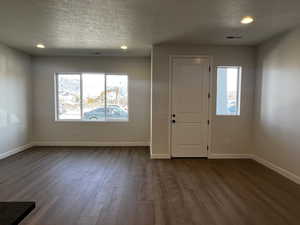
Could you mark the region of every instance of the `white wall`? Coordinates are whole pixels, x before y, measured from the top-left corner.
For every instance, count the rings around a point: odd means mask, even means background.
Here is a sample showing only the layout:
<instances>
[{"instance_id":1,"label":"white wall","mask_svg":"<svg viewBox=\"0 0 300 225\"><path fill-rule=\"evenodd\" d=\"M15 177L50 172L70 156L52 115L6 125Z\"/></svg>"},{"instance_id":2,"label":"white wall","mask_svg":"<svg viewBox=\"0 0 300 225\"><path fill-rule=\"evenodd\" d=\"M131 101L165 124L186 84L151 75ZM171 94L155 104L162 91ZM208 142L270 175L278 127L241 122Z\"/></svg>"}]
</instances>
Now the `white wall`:
<instances>
[{"instance_id":1,"label":"white wall","mask_svg":"<svg viewBox=\"0 0 300 225\"><path fill-rule=\"evenodd\" d=\"M108 143L148 143L150 138L150 110L152 114L152 155L165 156L169 154L169 129L169 55L207 55L213 57L213 65L212 80L213 84L212 99L212 142L211 155L216 157L253 154L288 172L300 178L299 149L300 141L300 93L299 89L300 79L300 28L270 40L258 47L258 54L256 58L256 49L251 47L183 45L157 45L153 47L152 70L152 100L150 109L150 58L146 57L34 57L32 61L30 56L0 44L0 158L4 157L15 151L21 150L25 146L32 141L39 143L69 144ZM127 72L129 76L130 123L103 123L55 122L54 101L54 72L80 72ZM216 65L239 65L243 67L241 105L241 117L223 117L215 116L216 71ZM255 81L256 60L257 58L256 91L255 112L253 108ZM33 129L31 119L33 115ZM33 80L31 74L33 69Z\"/></svg>"},{"instance_id":2,"label":"white wall","mask_svg":"<svg viewBox=\"0 0 300 225\"><path fill-rule=\"evenodd\" d=\"M207 55L213 57L212 69L213 67L212 78L213 87L212 96L212 135L211 139L212 143L210 155L214 157L218 157L239 156L252 153L252 129L253 109L256 65L255 56L255 48L249 47L212 46L190 45L158 45L153 48L152 83L152 134L152 145L151 150L154 157L164 157L169 154L169 108L169 55ZM238 65L243 67L242 77L241 104L241 116L237 117L215 116L216 70L216 65Z\"/></svg>"},{"instance_id":3,"label":"white wall","mask_svg":"<svg viewBox=\"0 0 300 225\"><path fill-rule=\"evenodd\" d=\"M150 133L150 57L33 57L33 97L34 101L33 114L34 129L33 136L34 142L49 144L74 144L74 143L87 145L94 142L105 144L107 143L122 144L130 142L129 144L140 144L149 143ZM129 77L129 112L130 122L107 122L103 123L97 122L55 122L54 87L54 72L99 72L126 73Z\"/></svg>"},{"instance_id":4,"label":"white wall","mask_svg":"<svg viewBox=\"0 0 300 225\"><path fill-rule=\"evenodd\" d=\"M257 92L255 116L255 134L256 150L255 154L279 167L297 175L300 183L300 165L299 161L300 157L300 62L300 28L273 39L266 42L259 47L258 62L257 85Z\"/></svg>"},{"instance_id":5,"label":"white wall","mask_svg":"<svg viewBox=\"0 0 300 225\"><path fill-rule=\"evenodd\" d=\"M1 44L0 45L0 158L6 157L12 153L23 149L30 142L31 132L31 58L27 55L15 50L9 48Z\"/></svg>"}]
</instances>

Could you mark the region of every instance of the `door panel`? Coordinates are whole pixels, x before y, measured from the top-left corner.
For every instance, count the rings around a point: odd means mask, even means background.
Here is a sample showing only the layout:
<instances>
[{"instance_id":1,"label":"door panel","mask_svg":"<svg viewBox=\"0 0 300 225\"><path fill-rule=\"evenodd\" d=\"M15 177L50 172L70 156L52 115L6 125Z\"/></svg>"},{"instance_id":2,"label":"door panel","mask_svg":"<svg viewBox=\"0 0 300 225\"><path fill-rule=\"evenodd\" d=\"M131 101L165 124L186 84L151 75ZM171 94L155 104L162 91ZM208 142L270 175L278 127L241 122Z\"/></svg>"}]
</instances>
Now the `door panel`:
<instances>
[{"instance_id":1,"label":"door panel","mask_svg":"<svg viewBox=\"0 0 300 225\"><path fill-rule=\"evenodd\" d=\"M201 124L187 123L179 123L173 125L173 132L174 130L173 136L175 147L173 156L176 157L205 157L206 155L206 151L205 147L203 143L205 143L206 135L203 129Z\"/></svg>"},{"instance_id":2,"label":"door panel","mask_svg":"<svg viewBox=\"0 0 300 225\"><path fill-rule=\"evenodd\" d=\"M207 156L208 132L208 126L207 122L208 118L208 102L209 80L209 73L208 69L209 65L209 60L205 57L188 57L181 58L177 57L172 59L172 115L176 116L171 118L177 122L172 123L172 132L171 136L172 142L172 157L203 157Z\"/></svg>"}]
</instances>

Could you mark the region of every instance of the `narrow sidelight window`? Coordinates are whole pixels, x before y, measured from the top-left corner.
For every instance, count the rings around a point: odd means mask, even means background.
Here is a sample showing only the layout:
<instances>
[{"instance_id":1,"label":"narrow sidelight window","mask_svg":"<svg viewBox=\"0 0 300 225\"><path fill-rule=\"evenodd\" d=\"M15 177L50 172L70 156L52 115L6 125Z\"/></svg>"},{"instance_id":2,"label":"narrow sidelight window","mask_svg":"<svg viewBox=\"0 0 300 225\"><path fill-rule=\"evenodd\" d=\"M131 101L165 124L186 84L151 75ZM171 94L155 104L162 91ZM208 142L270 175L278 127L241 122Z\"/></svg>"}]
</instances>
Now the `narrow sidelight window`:
<instances>
[{"instance_id":1,"label":"narrow sidelight window","mask_svg":"<svg viewBox=\"0 0 300 225\"><path fill-rule=\"evenodd\" d=\"M240 116L240 106L241 84L241 67L237 66L217 66L217 97L216 114L219 115Z\"/></svg>"}]
</instances>

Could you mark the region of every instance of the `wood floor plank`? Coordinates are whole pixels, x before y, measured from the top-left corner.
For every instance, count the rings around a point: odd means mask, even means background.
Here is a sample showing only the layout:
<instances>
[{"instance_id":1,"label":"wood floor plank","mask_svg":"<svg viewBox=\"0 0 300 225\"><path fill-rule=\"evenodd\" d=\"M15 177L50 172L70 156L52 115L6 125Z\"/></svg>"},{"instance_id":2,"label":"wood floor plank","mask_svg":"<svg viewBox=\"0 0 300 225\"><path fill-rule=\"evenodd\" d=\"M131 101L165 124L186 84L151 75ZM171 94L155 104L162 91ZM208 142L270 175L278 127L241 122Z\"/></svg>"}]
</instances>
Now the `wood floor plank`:
<instances>
[{"instance_id":1,"label":"wood floor plank","mask_svg":"<svg viewBox=\"0 0 300 225\"><path fill-rule=\"evenodd\" d=\"M300 225L300 186L292 182L263 166L251 160L216 160L194 159L150 160L149 149L145 147L36 147L0 161L0 201L36 201L36 208L20 225Z\"/></svg>"}]
</instances>

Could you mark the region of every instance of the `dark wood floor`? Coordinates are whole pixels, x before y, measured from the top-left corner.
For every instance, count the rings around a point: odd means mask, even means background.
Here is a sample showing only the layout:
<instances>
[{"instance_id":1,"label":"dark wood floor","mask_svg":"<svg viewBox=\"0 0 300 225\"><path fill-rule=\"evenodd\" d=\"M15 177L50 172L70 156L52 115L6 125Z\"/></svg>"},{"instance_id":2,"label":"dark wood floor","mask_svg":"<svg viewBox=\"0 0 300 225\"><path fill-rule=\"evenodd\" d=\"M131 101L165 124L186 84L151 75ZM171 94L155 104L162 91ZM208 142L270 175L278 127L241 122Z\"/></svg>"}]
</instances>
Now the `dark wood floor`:
<instances>
[{"instance_id":1,"label":"dark wood floor","mask_svg":"<svg viewBox=\"0 0 300 225\"><path fill-rule=\"evenodd\" d=\"M0 161L0 201L37 201L37 208L20 224L25 225L203 225L277 225L300 224L300 186L291 182L268 169L251 160L216 160L194 159L150 160L147 148L140 147L136 148L62 148L44 147L29 150Z\"/></svg>"}]
</instances>

